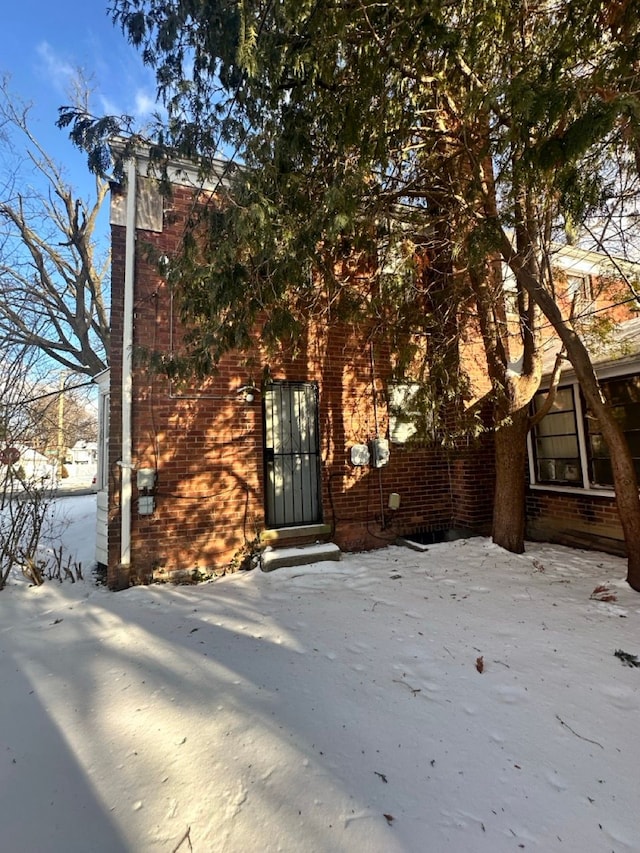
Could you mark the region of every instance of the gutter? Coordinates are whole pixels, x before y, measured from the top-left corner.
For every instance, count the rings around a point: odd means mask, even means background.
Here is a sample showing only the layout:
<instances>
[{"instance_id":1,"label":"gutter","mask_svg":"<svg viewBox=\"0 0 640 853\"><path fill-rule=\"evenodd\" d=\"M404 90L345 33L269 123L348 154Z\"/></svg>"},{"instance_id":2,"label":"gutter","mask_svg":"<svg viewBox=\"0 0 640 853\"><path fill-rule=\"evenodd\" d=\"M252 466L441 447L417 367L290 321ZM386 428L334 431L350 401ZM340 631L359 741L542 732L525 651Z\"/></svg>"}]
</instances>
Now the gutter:
<instances>
[{"instance_id":1,"label":"gutter","mask_svg":"<svg viewBox=\"0 0 640 853\"><path fill-rule=\"evenodd\" d=\"M121 518L121 544L120 563L121 567L129 567L131 562L131 518L132 496L132 402L133 326L135 263L137 188L137 157L133 156L127 163L127 186L125 232L125 262L122 347L122 384L121 388L122 408L121 435L122 439L120 520Z\"/></svg>"}]
</instances>

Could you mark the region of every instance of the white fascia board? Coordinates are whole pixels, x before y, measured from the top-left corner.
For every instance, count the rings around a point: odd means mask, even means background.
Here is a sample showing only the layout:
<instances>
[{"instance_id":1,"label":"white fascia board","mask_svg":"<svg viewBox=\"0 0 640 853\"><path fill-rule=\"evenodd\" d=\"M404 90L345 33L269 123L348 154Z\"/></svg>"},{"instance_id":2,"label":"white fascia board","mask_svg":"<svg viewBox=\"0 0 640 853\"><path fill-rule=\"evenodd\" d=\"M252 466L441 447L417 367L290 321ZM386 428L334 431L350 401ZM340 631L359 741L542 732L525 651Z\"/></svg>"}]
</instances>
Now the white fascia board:
<instances>
[{"instance_id":1,"label":"white fascia board","mask_svg":"<svg viewBox=\"0 0 640 853\"><path fill-rule=\"evenodd\" d=\"M110 368L108 367L95 375L91 380L100 388L107 388L109 383L110 375Z\"/></svg>"},{"instance_id":2,"label":"white fascia board","mask_svg":"<svg viewBox=\"0 0 640 853\"><path fill-rule=\"evenodd\" d=\"M552 265L556 265L564 271L570 274L597 275L605 273L622 273L628 276L640 276L640 263L635 263L625 259L603 253L585 249L578 246L553 244L551 248Z\"/></svg>"},{"instance_id":3,"label":"white fascia board","mask_svg":"<svg viewBox=\"0 0 640 853\"><path fill-rule=\"evenodd\" d=\"M167 175L171 184L190 187L200 190L213 191L229 187L231 174L240 167L228 159L216 157L209 161L206 178L197 162L184 158L177 157L168 159L167 166ZM142 177L160 178L159 167L150 157L150 145L139 144L135 147L134 151L137 167L137 174ZM121 137L113 137L108 144L116 154L120 155L124 152L127 141Z\"/></svg>"},{"instance_id":4,"label":"white fascia board","mask_svg":"<svg viewBox=\"0 0 640 853\"><path fill-rule=\"evenodd\" d=\"M593 363L594 370L598 379L603 379L614 378L618 376L625 376L640 373L640 354L636 354L600 363ZM574 369L570 365L561 372L560 387L577 383L578 382ZM542 378L539 390L542 391L548 390L551 379L551 374L545 374Z\"/></svg>"}]
</instances>

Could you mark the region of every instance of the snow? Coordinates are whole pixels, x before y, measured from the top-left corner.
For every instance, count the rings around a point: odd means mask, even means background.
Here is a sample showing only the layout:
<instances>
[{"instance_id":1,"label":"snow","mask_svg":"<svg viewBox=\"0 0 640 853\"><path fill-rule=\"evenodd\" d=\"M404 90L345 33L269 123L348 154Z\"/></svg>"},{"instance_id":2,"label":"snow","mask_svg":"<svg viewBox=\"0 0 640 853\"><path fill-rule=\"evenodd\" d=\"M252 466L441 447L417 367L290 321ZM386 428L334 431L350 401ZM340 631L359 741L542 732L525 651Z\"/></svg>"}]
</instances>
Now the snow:
<instances>
[{"instance_id":1,"label":"snow","mask_svg":"<svg viewBox=\"0 0 640 853\"><path fill-rule=\"evenodd\" d=\"M625 666L614 651L640 655L640 597L624 584L624 561L602 554L531 544L523 556L510 555L479 537L435 545L421 553L400 546L270 573L240 573L198 586L150 586L113 594L90 583L49 582L36 590L17 577L0 595L0 818L2 850L47 853L138 851L262 851L492 853L504 851L640 851L639 769L640 668ZM81 560L91 562L91 518L95 496L58 501L69 522L63 536Z\"/></svg>"}]
</instances>

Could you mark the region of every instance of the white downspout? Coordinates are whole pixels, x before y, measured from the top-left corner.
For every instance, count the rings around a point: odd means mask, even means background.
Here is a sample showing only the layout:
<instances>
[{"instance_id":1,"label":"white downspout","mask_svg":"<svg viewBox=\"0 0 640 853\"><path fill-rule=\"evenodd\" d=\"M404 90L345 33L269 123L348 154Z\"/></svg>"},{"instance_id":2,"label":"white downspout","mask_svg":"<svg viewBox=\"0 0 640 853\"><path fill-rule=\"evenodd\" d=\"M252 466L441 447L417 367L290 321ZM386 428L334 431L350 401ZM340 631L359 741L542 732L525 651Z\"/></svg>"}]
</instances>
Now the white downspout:
<instances>
[{"instance_id":1,"label":"white downspout","mask_svg":"<svg viewBox=\"0 0 640 853\"><path fill-rule=\"evenodd\" d=\"M126 568L131 564L131 517L132 495L132 364L134 291L136 230L137 159L134 155L127 163L127 175L125 264L123 318L122 363L122 448L121 471L121 548L120 565Z\"/></svg>"}]
</instances>

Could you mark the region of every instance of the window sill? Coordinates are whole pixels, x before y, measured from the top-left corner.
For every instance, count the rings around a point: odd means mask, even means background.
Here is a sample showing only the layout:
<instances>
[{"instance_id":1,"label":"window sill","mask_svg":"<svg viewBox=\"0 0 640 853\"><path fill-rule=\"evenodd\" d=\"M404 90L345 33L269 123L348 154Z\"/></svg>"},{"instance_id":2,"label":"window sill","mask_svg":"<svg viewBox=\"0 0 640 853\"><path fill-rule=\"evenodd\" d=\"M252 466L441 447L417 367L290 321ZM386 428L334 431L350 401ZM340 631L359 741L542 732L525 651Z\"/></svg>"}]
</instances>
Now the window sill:
<instances>
[{"instance_id":1,"label":"window sill","mask_svg":"<svg viewBox=\"0 0 640 853\"><path fill-rule=\"evenodd\" d=\"M604 497L615 499L615 492L613 487L609 489L603 488L594 488L586 489L583 487L575 487L560 485L557 486L548 484L530 484L529 487L532 491L541 491L583 496Z\"/></svg>"}]
</instances>

